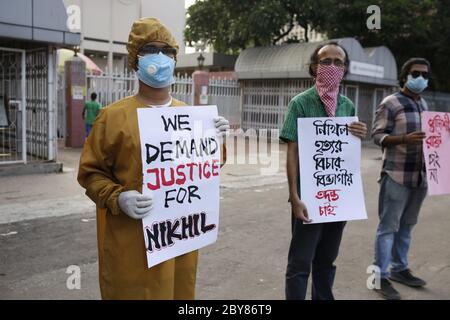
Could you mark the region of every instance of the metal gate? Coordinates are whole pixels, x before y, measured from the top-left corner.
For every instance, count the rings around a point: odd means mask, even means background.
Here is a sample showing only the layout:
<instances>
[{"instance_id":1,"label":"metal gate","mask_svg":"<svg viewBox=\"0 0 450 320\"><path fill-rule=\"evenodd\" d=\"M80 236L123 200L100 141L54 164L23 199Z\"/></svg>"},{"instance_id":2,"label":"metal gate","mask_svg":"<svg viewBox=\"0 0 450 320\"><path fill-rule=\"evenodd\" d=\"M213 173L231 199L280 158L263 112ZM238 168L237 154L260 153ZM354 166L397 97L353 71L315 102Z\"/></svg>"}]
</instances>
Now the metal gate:
<instances>
[{"instance_id":1,"label":"metal gate","mask_svg":"<svg viewBox=\"0 0 450 320\"><path fill-rule=\"evenodd\" d=\"M32 161L56 160L56 121L55 102L56 98L54 88L55 80L55 57L53 49L45 48L24 51L26 50L0 47L0 164L25 163Z\"/></svg>"},{"instance_id":2,"label":"metal gate","mask_svg":"<svg viewBox=\"0 0 450 320\"><path fill-rule=\"evenodd\" d=\"M54 75L54 67L53 55L49 53L47 48L27 51L26 56L26 109L27 115L26 136L28 160L53 160L55 157L55 149L56 141L54 135L56 120L53 97Z\"/></svg>"},{"instance_id":3,"label":"metal gate","mask_svg":"<svg viewBox=\"0 0 450 320\"><path fill-rule=\"evenodd\" d=\"M124 72L120 73L111 73L99 75L90 74L86 74L87 92L86 100L90 100L90 94L93 92L97 93L97 100L103 107L111 104L119 100L132 95L136 93L138 86L138 81L133 72Z\"/></svg>"},{"instance_id":4,"label":"metal gate","mask_svg":"<svg viewBox=\"0 0 450 320\"><path fill-rule=\"evenodd\" d=\"M134 72L122 72L124 73L106 74L98 75L90 74L86 74L87 84L87 93L86 100L90 99L90 94L93 92L97 93L98 98L97 100L102 106L106 106L119 100L125 97L130 96L136 93L138 89L138 80ZM188 77L177 76L171 90L171 94L174 98L179 99L187 103L193 103L192 78ZM60 85L58 85L58 98L60 102L64 97L63 93L64 89L64 76L60 76ZM64 103L58 102L61 116L64 112ZM58 126L65 126L60 120Z\"/></svg>"},{"instance_id":5,"label":"metal gate","mask_svg":"<svg viewBox=\"0 0 450 320\"><path fill-rule=\"evenodd\" d=\"M0 47L0 164L22 163L26 163L27 146L26 143L26 114L25 110L26 102L26 54L25 50L5 48Z\"/></svg>"},{"instance_id":6,"label":"metal gate","mask_svg":"<svg viewBox=\"0 0 450 320\"><path fill-rule=\"evenodd\" d=\"M289 102L294 96L312 86L312 80L290 79L284 79L266 80L246 80L242 81L243 85L242 125L243 130L254 129L257 131L261 129L281 129L283 125Z\"/></svg>"}]
</instances>

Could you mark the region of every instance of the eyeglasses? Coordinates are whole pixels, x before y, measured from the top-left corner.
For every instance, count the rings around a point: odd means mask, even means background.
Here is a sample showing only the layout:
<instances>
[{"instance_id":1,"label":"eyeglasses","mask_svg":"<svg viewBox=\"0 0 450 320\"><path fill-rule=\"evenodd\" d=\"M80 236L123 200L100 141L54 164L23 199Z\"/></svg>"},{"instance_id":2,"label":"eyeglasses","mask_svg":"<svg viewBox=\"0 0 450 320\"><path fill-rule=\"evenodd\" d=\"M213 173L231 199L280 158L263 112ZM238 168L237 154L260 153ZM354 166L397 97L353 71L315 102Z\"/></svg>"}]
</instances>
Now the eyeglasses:
<instances>
[{"instance_id":1,"label":"eyeglasses","mask_svg":"<svg viewBox=\"0 0 450 320\"><path fill-rule=\"evenodd\" d=\"M329 66L333 64L338 67L344 67L345 63L341 60L340 59L336 59L326 58L328 59L319 60L319 64Z\"/></svg>"},{"instance_id":2,"label":"eyeglasses","mask_svg":"<svg viewBox=\"0 0 450 320\"><path fill-rule=\"evenodd\" d=\"M429 72L413 71L410 73L413 78L416 78L420 76L421 74L424 79L428 79L429 77Z\"/></svg>"},{"instance_id":3,"label":"eyeglasses","mask_svg":"<svg viewBox=\"0 0 450 320\"><path fill-rule=\"evenodd\" d=\"M175 48L167 46L165 47L159 47L152 45L144 45L139 51L139 55L144 56L142 55L153 54L157 54L160 52L161 52L166 55L174 57L177 53L177 51Z\"/></svg>"}]
</instances>

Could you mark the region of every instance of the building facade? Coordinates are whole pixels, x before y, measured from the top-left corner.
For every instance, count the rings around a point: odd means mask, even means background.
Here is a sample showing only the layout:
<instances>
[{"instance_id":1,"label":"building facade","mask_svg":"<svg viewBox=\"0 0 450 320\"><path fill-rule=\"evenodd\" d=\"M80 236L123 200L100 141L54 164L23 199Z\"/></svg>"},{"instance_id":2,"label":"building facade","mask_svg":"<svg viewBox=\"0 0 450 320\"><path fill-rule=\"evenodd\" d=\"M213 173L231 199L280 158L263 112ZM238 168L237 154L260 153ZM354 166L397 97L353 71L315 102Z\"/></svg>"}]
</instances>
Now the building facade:
<instances>
[{"instance_id":1,"label":"building facade","mask_svg":"<svg viewBox=\"0 0 450 320\"><path fill-rule=\"evenodd\" d=\"M184 0L173 0L169 1L159 0L62 0L68 11L73 14L75 19L79 19L78 23L73 23L73 31L80 32L81 36L80 51L90 58L104 71L111 70L121 72L127 68L127 54L126 45L131 27L134 21L142 17L154 17L159 19L170 29L177 41L180 47L180 53L184 54L185 49L183 32L185 27L185 11Z\"/></svg>"},{"instance_id":2,"label":"building facade","mask_svg":"<svg viewBox=\"0 0 450 320\"><path fill-rule=\"evenodd\" d=\"M315 84L308 72L310 56L320 43L297 43L278 46L250 48L243 51L236 60L235 71L243 89L242 107L242 129L281 129L287 112L288 103L294 96ZM348 51L350 62L349 72L341 84L341 92L353 101L358 118L367 124L370 132L373 118L376 107L384 97L393 92L397 87L397 68L395 60L389 49L385 47L363 48L358 41L352 38L344 38L335 40Z\"/></svg>"},{"instance_id":3,"label":"building facade","mask_svg":"<svg viewBox=\"0 0 450 320\"><path fill-rule=\"evenodd\" d=\"M80 44L80 35L70 31L67 27L67 16L65 7L61 0L0 0L0 159L0 169L5 165L55 161L57 150L56 125L56 49L60 47L72 47Z\"/></svg>"}]
</instances>

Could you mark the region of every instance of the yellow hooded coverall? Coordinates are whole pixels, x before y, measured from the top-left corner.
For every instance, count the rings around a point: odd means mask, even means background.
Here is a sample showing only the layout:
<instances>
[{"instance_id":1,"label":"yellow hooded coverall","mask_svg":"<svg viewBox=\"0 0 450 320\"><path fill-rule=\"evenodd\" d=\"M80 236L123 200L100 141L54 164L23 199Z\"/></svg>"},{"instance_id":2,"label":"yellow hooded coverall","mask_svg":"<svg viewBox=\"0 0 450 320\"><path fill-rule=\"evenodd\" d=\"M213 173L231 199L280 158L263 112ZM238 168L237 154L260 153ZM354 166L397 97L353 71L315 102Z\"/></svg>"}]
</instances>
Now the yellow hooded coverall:
<instances>
[{"instance_id":1,"label":"yellow hooded coverall","mask_svg":"<svg viewBox=\"0 0 450 320\"><path fill-rule=\"evenodd\" d=\"M99 275L101 295L103 299L194 299L198 251L194 251L159 264L148 269L142 221L130 218L119 208L117 198L122 191L135 190L142 192L143 179L139 132L136 109L145 106L132 96L121 100L103 109L98 117L84 146L79 165L78 181L86 190L86 195L97 204L97 234L99 257ZM182 101L172 99L172 107L185 105ZM222 166L225 162L226 152L224 144L222 150Z\"/></svg>"}]
</instances>

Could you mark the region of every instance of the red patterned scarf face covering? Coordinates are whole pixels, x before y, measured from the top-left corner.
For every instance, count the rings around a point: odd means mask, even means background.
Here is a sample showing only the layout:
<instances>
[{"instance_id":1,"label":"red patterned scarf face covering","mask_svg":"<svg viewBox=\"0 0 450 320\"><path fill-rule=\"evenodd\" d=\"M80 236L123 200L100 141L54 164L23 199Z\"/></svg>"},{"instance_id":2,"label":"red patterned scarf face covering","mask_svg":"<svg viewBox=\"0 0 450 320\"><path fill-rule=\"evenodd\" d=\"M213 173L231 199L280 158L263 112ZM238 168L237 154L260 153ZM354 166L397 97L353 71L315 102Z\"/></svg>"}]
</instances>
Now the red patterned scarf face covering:
<instances>
[{"instance_id":1,"label":"red patterned scarf face covering","mask_svg":"<svg viewBox=\"0 0 450 320\"><path fill-rule=\"evenodd\" d=\"M329 117L334 117L336 110L339 86L344 74L344 68L331 65L321 65L319 64L315 81L318 94L321 100L325 106L325 109Z\"/></svg>"}]
</instances>

